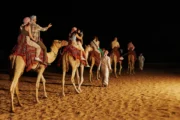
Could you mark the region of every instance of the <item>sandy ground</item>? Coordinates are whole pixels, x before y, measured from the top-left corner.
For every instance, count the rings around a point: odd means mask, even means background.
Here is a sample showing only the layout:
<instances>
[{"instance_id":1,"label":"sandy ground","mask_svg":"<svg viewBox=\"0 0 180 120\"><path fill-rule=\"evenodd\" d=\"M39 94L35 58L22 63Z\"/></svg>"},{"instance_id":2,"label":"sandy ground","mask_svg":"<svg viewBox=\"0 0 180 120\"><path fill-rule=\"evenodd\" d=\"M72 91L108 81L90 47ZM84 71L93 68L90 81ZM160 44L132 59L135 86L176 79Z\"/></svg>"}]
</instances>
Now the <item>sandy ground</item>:
<instances>
[{"instance_id":1,"label":"sandy ground","mask_svg":"<svg viewBox=\"0 0 180 120\"><path fill-rule=\"evenodd\" d=\"M48 96L49 97L45 99L43 96L43 88L41 83L39 93L39 98L41 103L36 104L35 97L35 87L36 77L27 75L25 75L22 77L19 85L21 102L23 103L23 107L18 107L16 98L15 100L15 107L16 113L10 113L10 100L9 87L11 83L8 79L8 74L0 73L0 120L103 120L169 120L180 120L180 76L176 74L169 74L165 72L152 71L148 70L143 72L136 72L136 75L130 76L125 73L118 78L114 78L113 74L111 75L110 82L108 87L100 87L101 81L94 80L92 85L88 80L88 72L85 73L85 81L82 87L83 92L79 94L76 93L70 81L70 74L66 78L66 82L65 91L66 95L64 98L61 94L62 89L61 84L61 74L55 73L46 72L44 75L47 81L46 85Z\"/></svg>"}]
</instances>

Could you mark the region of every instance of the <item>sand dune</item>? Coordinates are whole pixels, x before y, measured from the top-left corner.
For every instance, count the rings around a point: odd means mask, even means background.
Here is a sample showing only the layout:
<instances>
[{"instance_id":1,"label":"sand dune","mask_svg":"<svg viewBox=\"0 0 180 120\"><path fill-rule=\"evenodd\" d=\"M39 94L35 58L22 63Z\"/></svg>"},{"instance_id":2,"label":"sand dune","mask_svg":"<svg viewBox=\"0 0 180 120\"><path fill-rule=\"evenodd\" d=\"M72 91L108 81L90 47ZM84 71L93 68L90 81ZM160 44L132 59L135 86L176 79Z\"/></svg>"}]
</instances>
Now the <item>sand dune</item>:
<instances>
[{"instance_id":1,"label":"sand dune","mask_svg":"<svg viewBox=\"0 0 180 120\"><path fill-rule=\"evenodd\" d=\"M100 119L107 120L180 120L180 76L165 73L161 72L154 72L148 71L146 72L139 72L132 76L126 75L125 73L117 79L112 75L110 81L109 86L105 88L99 86L101 85L101 81L94 80L92 84L88 82L88 76L86 72L85 77L85 81L82 87L83 92L79 94L76 93L70 81L70 76L68 75L66 79L66 83L65 90L66 96L62 97L61 93L62 89L61 84L61 75L56 73L45 73L45 77L47 81L46 86L48 97L46 100L43 96L43 88L41 83L39 92L40 104L36 104L35 97L35 86L36 78L34 77L24 76L22 77L19 85L21 102L23 103L23 107L15 106L16 113L10 113L10 100L9 87L11 82L8 79L8 74L0 74L0 120L102 120ZM17 101L15 98L15 104Z\"/></svg>"}]
</instances>

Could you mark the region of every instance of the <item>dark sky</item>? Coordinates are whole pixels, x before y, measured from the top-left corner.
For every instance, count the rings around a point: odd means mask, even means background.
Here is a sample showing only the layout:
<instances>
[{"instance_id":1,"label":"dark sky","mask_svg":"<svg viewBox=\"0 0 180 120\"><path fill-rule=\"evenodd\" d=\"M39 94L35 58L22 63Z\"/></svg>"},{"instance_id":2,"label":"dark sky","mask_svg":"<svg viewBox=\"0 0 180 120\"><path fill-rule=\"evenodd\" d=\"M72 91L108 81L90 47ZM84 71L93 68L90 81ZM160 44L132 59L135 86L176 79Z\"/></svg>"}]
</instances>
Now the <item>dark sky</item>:
<instances>
[{"instance_id":1,"label":"dark sky","mask_svg":"<svg viewBox=\"0 0 180 120\"><path fill-rule=\"evenodd\" d=\"M121 47L126 54L127 42L132 41L136 47L137 54L143 52L147 62L178 62L180 59L179 48L180 50L179 44L180 39L179 35L180 31L180 24L156 24L146 23L136 22L138 23L130 22L125 22L125 20L121 21L121 19L117 19L113 18L108 20L107 17L98 17L94 16L90 17L76 17L72 14L68 15L43 15L34 13L37 17L37 23L42 26L46 26L51 22L53 26L46 32L41 32L41 36L43 39L47 47L50 47L50 45L55 38L60 40L68 38L68 34L72 26L76 26L84 31L84 43L88 45L95 35L97 35L101 43L101 48L103 47L110 50L110 44L114 37L117 36L121 45ZM22 23L22 20L24 17L32 15L33 13L28 14L22 14L16 15L16 19L13 21L14 23L10 29L4 28L9 34L8 38L4 41L5 43L0 45L0 50L4 51L8 54L16 43L17 37L19 33L19 27Z\"/></svg>"}]
</instances>

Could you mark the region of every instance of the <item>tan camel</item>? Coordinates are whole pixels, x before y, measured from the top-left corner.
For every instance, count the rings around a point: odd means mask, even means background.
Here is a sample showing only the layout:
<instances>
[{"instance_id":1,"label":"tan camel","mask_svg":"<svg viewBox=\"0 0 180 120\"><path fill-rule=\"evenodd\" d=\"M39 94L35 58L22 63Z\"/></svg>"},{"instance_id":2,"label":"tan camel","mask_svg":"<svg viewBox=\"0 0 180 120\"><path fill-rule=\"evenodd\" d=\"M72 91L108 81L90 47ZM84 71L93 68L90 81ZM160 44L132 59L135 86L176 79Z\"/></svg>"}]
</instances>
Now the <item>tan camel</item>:
<instances>
[{"instance_id":1,"label":"tan camel","mask_svg":"<svg viewBox=\"0 0 180 120\"><path fill-rule=\"evenodd\" d=\"M133 52L135 51L130 51L128 54L128 73L131 74L135 74L134 68L135 64L135 56Z\"/></svg>"},{"instance_id":2,"label":"tan camel","mask_svg":"<svg viewBox=\"0 0 180 120\"><path fill-rule=\"evenodd\" d=\"M91 56L91 60L90 58L91 64L89 72L89 78L90 82L92 82L93 76L93 71L92 71L96 61L95 57ZM96 74L96 79L99 80L100 80L100 76L97 64L96 67L97 67Z\"/></svg>"},{"instance_id":3,"label":"tan camel","mask_svg":"<svg viewBox=\"0 0 180 120\"><path fill-rule=\"evenodd\" d=\"M111 54L110 56L111 60L110 58L111 62L111 66L114 62L114 67L113 65L114 71L113 69L115 77L118 78L117 71L117 64L118 62L120 66L119 67L119 75L121 75L122 68L122 64L123 57L120 58L122 59L120 62L119 59L120 59L116 54L112 53Z\"/></svg>"},{"instance_id":4,"label":"tan camel","mask_svg":"<svg viewBox=\"0 0 180 120\"><path fill-rule=\"evenodd\" d=\"M78 93L82 92L81 87L82 84L84 80L83 74L84 72L84 64L81 64L79 59L74 59L72 55L68 52L65 52L62 57L62 67L63 71L62 80L62 95L65 96L64 88L65 82L66 71L67 73L69 69L69 63L72 68L71 81L77 93ZM90 45L87 45L85 48L85 53L86 59L89 53L89 51L92 51L92 47L91 49ZM76 86L74 78L75 77L75 73L76 73L78 81L78 89ZM78 69L80 66L80 76L79 78L79 73Z\"/></svg>"},{"instance_id":5,"label":"tan camel","mask_svg":"<svg viewBox=\"0 0 180 120\"><path fill-rule=\"evenodd\" d=\"M9 58L11 63L11 67L13 70L13 77L12 82L10 87L11 99L11 111L14 112L15 112L14 107L14 92L16 93L19 105L22 106L22 105L19 98L19 92L18 85L19 79L23 73L26 65L22 57L20 56L14 55L10 55ZM38 61L36 65L35 63L32 67L32 69L36 71L38 74L36 84L36 99L39 104L38 93L39 86L40 80L41 79L42 79L44 90L44 96L47 97L46 89L45 84L46 81L43 75L43 74L45 70L45 66L43 64L39 64ZM51 45L51 50L48 54L47 52L48 59L48 63L51 63L56 59L58 51L61 47L65 46L69 43L65 41L54 40L52 46Z\"/></svg>"}]
</instances>

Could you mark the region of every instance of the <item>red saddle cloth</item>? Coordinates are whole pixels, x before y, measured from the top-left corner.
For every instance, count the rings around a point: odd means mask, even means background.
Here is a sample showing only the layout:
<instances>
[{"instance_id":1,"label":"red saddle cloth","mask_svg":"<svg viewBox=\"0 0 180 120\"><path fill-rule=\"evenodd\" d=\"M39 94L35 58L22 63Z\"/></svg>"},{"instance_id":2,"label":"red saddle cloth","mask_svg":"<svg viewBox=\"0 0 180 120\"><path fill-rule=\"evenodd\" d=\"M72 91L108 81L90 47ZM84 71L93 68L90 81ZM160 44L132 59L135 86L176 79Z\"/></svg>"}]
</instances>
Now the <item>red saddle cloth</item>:
<instances>
[{"instance_id":1,"label":"red saddle cloth","mask_svg":"<svg viewBox=\"0 0 180 120\"><path fill-rule=\"evenodd\" d=\"M129 51L128 49L128 55L134 55L135 62L137 59L136 52L134 50L130 49Z\"/></svg>"},{"instance_id":2,"label":"red saddle cloth","mask_svg":"<svg viewBox=\"0 0 180 120\"><path fill-rule=\"evenodd\" d=\"M28 45L25 43L23 44L18 44L13 48L12 53L13 55L17 55L22 57L26 65L26 71L29 72L27 71L31 70L32 66L35 64L37 64L37 61L35 61L36 52L36 48L33 47ZM43 62L44 58L43 51L42 49L39 57ZM47 58L45 62L47 63L47 59L48 60ZM46 64L45 66L47 67Z\"/></svg>"},{"instance_id":3,"label":"red saddle cloth","mask_svg":"<svg viewBox=\"0 0 180 120\"><path fill-rule=\"evenodd\" d=\"M96 51L94 50L89 53L90 55L90 60L91 60L93 56L95 59L95 65L98 66L99 66L101 57L100 58L100 54Z\"/></svg>"},{"instance_id":4,"label":"red saddle cloth","mask_svg":"<svg viewBox=\"0 0 180 120\"><path fill-rule=\"evenodd\" d=\"M81 60L80 58L81 58L80 54L80 50L72 45L71 43L70 45L66 46L63 50L63 52L60 56L58 62L57 66L58 65L59 67L62 59L62 55L63 57L64 53L68 53L70 55L75 59L73 60L79 59L82 64L86 65L87 64L85 60ZM85 54L83 51L83 56L85 59Z\"/></svg>"},{"instance_id":5,"label":"red saddle cloth","mask_svg":"<svg viewBox=\"0 0 180 120\"><path fill-rule=\"evenodd\" d=\"M121 58L120 53L118 49L120 49L116 47L111 51L110 56L113 57L113 55L116 55L118 60L116 61L118 62L123 60L120 60L120 56Z\"/></svg>"}]
</instances>

